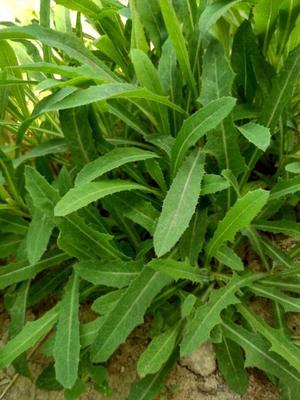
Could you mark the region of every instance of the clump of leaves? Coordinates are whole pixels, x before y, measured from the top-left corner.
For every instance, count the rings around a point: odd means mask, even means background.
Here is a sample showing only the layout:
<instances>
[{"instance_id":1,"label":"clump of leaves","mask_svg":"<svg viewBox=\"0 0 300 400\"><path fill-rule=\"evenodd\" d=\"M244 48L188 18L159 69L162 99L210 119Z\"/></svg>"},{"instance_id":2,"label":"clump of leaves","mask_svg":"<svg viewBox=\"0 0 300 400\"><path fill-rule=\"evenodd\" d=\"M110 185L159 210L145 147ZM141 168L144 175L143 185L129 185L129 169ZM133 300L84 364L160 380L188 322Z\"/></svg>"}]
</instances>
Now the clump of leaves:
<instances>
[{"instance_id":1,"label":"clump of leaves","mask_svg":"<svg viewBox=\"0 0 300 400\"><path fill-rule=\"evenodd\" d=\"M299 101L300 52L299 37L299 2L263 0L254 1L130 0L128 7L115 0L56 0L55 13L51 14L50 1L43 0L40 9L40 21L28 26L4 23L0 33L1 102L0 257L8 262L0 267L0 284L11 320L8 341L0 350L0 367L13 363L18 372L30 376L27 357L29 349L43 345L43 351L54 360L38 379L37 384L48 389L65 388L65 399L77 399L84 392L86 381L91 380L99 392L109 394L104 364L147 315L152 316L151 342L138 361L137 372L141 379L133 385L128 400L155 399L163 388L164 379L180 357L188 355L208 339L214 343L220 370L230 388L241 395L247 390L247 367L258 367L279 387L283 398L298 399L300 384L300 344L286 323L286 313L300 311L299 245L300 233L297 211L300 190ZM250 302L259 297L270 299L270 324L252 310ZM92 311L90 322L82 323L79 314L81 305L89 305ZM277 238L288 237L293 246L283 252ZM35 321L26 321L26 310L33 309L41 314ZM253 269L247 255L251 251L259 262L259 268ZM77 14L75 27L71 24L70 12ZM45 310L47 300L52 306Z\"/></svg>"}]
</instances>

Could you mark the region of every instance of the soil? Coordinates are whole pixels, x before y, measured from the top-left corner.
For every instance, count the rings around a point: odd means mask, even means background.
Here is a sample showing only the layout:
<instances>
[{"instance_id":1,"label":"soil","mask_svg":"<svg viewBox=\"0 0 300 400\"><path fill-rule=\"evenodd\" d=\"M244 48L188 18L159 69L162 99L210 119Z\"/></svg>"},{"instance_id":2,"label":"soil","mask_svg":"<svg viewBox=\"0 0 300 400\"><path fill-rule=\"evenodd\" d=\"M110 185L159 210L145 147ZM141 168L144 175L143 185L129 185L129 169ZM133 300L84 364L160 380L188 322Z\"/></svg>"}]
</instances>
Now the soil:
<instances>
[{"instance_id":1,"label":"soil","mask_svg":"<svg viewBox=\"0 0 300 400\"><path fill-rule=\"evenodd\" d=\"M207 376L203 376L193 371L191 366L178 363L167 379L165 392L156 400L278 400L278 394L276 389L272 384L262 373L254 369L249 370L249 387L247 393L242 397L234 393L227 387L219 373L216 369ZM131 384L137 377L136 372L136 364L139 357L147 345L148 341L146 333L148 329L147 323L135 330L114 355L108 364L109 382L114 394L109 398L113 400L126 400ZM12 366L0 371L0 400L63 400L63 393L59 391L46 391L36 388L33 381L47 365L49 361L41 352L37 351L31 356L30 367L32 374L32 380L25 377L16 375ZM6 314L0 313L0 346L5 342L8 322ZM81 400L103 400L107 398L94 391L91 386L88 386L88 392L82 396Z\"/></svg>"},{"instance_id":2,"label":"soil","mask_svg":"<svg viewBox=\"0 0 300 400\"><path fill-rule=\"evenodd\" d=\"M165 390L156 400L279 400L279 394L277 389L262 372L255 369L248 369L249 381L248 389L245 395L241 396L232 392L225 383L217 368L212 347L209 343L202 354L204 367L194 368L192 364L194 360L180 360L170 374L165 385ZM126 400L132 383L137 379L136 368L137 360L148 344L147 332L150 324L146 323L135 329L124 344L120 346L107 365L109 376L109 384L113 391L110 400ZM0 400L64 400L63 391L45 391L37 388L34 382L44 368L48 365L49 361L41 352L37 351L30 357L30 367L32 375L32 380L22 376L17 375L12 366L0 371ZM272 324L271 305L267 299L257 298L251 302L251 308L267 322ZM287 323L294 335L300 336L300 315L295 313L287 313ZM7 314L2 311L0 302L0 347L5 343L7 334L8 320ZM256 255L251 251L246 250L247 267L253 271L261 271L261 265ZM89 383L87 391L80 400L103 400L107 398L96 392ZM280 247L285 251L290 249L295 243L290 240L280 240ZM88 310L81 309L81 320L86 322L92 318ZM41 309L35 311L36 315L28 314L28 320L40 316Z\"/></svg>"}]
</instances>

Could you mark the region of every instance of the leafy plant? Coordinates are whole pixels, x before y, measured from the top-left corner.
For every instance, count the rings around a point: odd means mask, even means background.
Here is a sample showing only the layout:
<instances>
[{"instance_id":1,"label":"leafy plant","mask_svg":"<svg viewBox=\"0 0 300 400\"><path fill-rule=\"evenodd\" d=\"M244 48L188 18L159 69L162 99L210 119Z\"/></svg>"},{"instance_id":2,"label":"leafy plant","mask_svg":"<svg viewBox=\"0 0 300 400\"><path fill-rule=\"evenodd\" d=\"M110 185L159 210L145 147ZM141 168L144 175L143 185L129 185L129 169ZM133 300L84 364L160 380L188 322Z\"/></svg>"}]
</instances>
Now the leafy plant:
<instances>
[{"instance_id":1,"label":"leafy plant","mask_svg":"<svg viewBox=\"0 0 300 400\"><path fill-rule=\"evenodd\" d=\"M18 372L29 376L28 351L43 344L43 351L54 359L36 381L40 387L56 390L64 387L66 399L77 399L84 391L89 378L99 392L109 394L106 371L103 365L147 315L153 319L151 342L138 361L137 370L141 379L134 384L128 399L155 399L163 388L164 379L180 357L188 355L209 339L214 343L220 370L230 388L241 395L248 389L246 367L258 367L280 388L283 398L299 399L300 363L298 343L286 320L287 312L299 312L300 232L297 210L300 190L299 100L300 86L299 2L264 0L251 1L131 0L125 5L115 0L56 0L54 14L49 0L40 0L40 19L27 26L3 22L0 32L0 96L1 100L0 119L0 257L4 262L0 269L0 285L10 317L9 340L0 350L0 364L2 368L12 363ZM268 312L273 323L269 324L250 308L255 297L267 297L273 305ZM26 321L26 309L38 308L50 297L55 305L33 321ZM95 318L86 324L80 320L80 307L89 304ZM284 234L294 243L290 250L283 252L278 244ZM247 257L249 250L259 259L259 270L252 268ZM70 21L75 12L76 24Z\"/></svg>"}]
</instances>

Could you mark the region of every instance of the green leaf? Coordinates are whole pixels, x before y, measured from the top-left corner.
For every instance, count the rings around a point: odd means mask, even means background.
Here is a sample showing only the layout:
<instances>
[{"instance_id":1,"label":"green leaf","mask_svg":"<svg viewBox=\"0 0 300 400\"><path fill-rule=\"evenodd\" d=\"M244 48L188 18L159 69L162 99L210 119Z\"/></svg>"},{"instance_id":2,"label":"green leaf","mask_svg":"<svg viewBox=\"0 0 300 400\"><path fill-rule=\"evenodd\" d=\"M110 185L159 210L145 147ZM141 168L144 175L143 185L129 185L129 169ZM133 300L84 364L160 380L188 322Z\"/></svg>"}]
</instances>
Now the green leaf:
<instances>
[{"instance_id":1,"label":"green leaf","mask_svg":"<svg viewBox=\"0 0 300 400\"><path fill-rule=\"evenodd\" d=\"M296 312L296 313L300 312L300 299L289 296L283 293L279 290L275 288L263 286L263 285L256 284L251 287L251 291L258 295L259 296L263 297L268 298L281 304L286 312Z\"/></svg>"},{"instance_id":2,"label":"green leaf","mask_svg":"<svg viewBox=\"0 0 300 400\"><path fill-rule=\"evenodd\" d=\"M201 192L201 196L217 193L216 192L222 191L229 188L230 186L229 182L221 176L220 175L212 174L206 174L203 179Z\"/></svg>"},{"instance_id":3,"label":"green leaf","mask_svg":"<svg viewBox=\"0 0 300 400\"><path fill-rule=\"evenodd\" d=\"M33 346L44 336L51 330L53 326L56 322L58 318L59 312L59 307L55 306L41 317L34 321L27 322L21 332L19 333L5 345L0 349L0 368L3 368L8 365L14 360L21 354Z\"/></svg>"},{"instance_id":4,"label":"green leaf","mask_svg":"<svg viewBox=\"0 0 300 400\"><path fill-rule=\"evenodd\" d=\"M34 264L38 262L46 250L54 225L52 221L48 216L38 209L35 209L32 218L32 220L29 226L26 237L26 250L28 259L30 264Z\"/></svg>"},{"instance_id":5,"label":"green leaf","mask_svg":"<svg viewBox=\"0 0 300 400\"><path fill-rule=\"evenodd\" d=\"M244 367L244 358L240 346L226 337L223 337L221 343L214 344L214 348L216 352L218 367L220 371L224 377L226 383L230 389L239 394L242 395L246 392L248 385L248 377Z\"/></svg>"},{"instance_id":6,"label":"green leaf","mask_svg":"<svg viewBox=\"0 0 300 400\"><path fill-rule=\"evenodd\" d=\"M22 79L22 75L20 71L15 67L19 64L17 56L13 48L8 41L0 41L0 51L2 55L0 62L0 69L8 72L10 76L14 78L12 80L12 84L16 80ZM25 117L28 116L28 110L26 102L25 92L24 88L14 85L9 88L9 94L13 96L17 102L18 106ZM5 81L9 82L6 76L5 78L4 83L5 85Z\"/></svg>"},{"instance_id":7,"label":"green leaf","mask_svg":"<svg viewBox=\"0 0 300 400\"><path fill-rule=\"evenodd\" d=\"M203 61L202 82L199 100L203 105L207 105L212 101L231 94L231 90L235 75L228 60L225 55L223 46L217 40L211 40L203 57Z\"/></svg>"},{"instance_id":8,"label":"green leaf","mask_svg":"<svg viewBox=\"0 0 300 400\"><path fill-rule=\"evenodd\" d=\"M289 179L282 179L277 182L273 187L270 194L270 199L268 200L272 201L280 199L283 197L296 193L300 191L300 176L296 176L296 177Z\"/></svg>"},{"instance_id":9,"label":"green leaf","mask_svg":"<svg viewBox=\"0 0 300 400\"><path fill-rule=\"evenodd\" d=\"M138 80L141 85L149 90L153 93L161 95L165 94L161 84L160 79L158 72L146 54L141 50L132 48L131 51L131 58L135 71ZM153 104L153 110L157 115L159 120L159 124L161 132L165 134L170 134L170 129L169 122L168 113L166 108L159 105Z\"/></svg>"},{"instance_id":10,"label":"green leaf","mask_svg":"<svg viewBox=\"0 0 300 400\"><path fill-rule=\"evenodd\" d=\"M32 158L43 157L50 154L54 154L63 153L67 150L67 146L65 140L61 138L55 138L57 139L52 139L37 145L36 146L31 148L31 149L21 156L13 160L14 167L16 168L18 167L25 161Z\"/></svg>"},{"instance_id":11,"label":"green leaf","mask_svg":"<svg viewBox=\"0 0 300 400\"><path fill-rule=\"evenodd\" d=\"M186 45L184 37L180 27L180 24L173 6L171 0L159 0L161 10L165 23L168 34L176 52L177 59L181 67L182 71L184 77L188 83L190 88L194 95L196 95L196 85L194 77L192 71L190 63L189 56Z\"/></svg>"},{"instance_id":12,"label":"green leaf","mask_svg":"<svg viewBox=\"0 0 300 400\"><path fill-rule=\"evenodd\" d=\"M170 96L170 100L178 105L182 104L182 88L183 84L182 79L182 75L177 62L176 53L173 45L169 37L162 46L162 53L159 61L158 68L161 83L165 92ZM179 114L172 110L171 122L173 131L178 133L178 126L181 126L182 115Z\"/></svg>"},{"instance_id":13,"label":"green leaf","mask_svg":"<svg viewBox=\"0 0 300 400\"><path fill-rule=\"evenodd\" d=\"M137 9L137 0L130 0L129 2L131 13L132 25L131 44L131 48L134 48L139 49L145 53L149 52L148 51L148 44L146 39L142 20Z\"/></svg>"},{"instance_id":14,"label":"green leaf","mask_svg":"<svg viewBox=\"0 0 300 400\"><path fill-rule=\"evenodd\" d=\"M235 104L235 100L231 97L224 97L208 103L209 104L202 108L185 120L179 132L173 147L172 150L172 157L173 175L175 175L183 160L189 148L195 145L197 141L209 131L215 128L232 110Z\"/></svg>"},{"instance_id":15,"label":"green leaf","mask_svg":"<svg viewBox=\"0 0 300 400\"><path fill-rule=\"evenodd\" d=\"M189 226L184 233L180 241L180 248L179 246L180 255L183 260L187 257L191 265L197 265L198 257L202 249L205 240L205 236L207 228L208 222L207 213L207 209L205 208L200 210L196 210L194 215L190 222ZM201 195L203 192L203 187L201 190ZM204 181L206 175L204 175Z\"/></svg>"},{"instance_id":16,"label":"green leaf","mask_svg":"<svg viewBox=\"0 0 300 400\"><path fill-rule=\"evenodd\" d=\"M195 150L186 160L182 165L174 179L170 188L164 200L162 210L154 234L154 246L158 258L166 253L174 246L186 229L195 211L201 188L201 183L204 173L204 157L201 150Z\"/></svg>"},{"instance_id":17,"label":"green leaf","mask_svg":"<svg viewBox=\"0 0 300 400\"><path fill-rule=\"evenodd\" d=\"M36 385L39 389L48 390L62 390L63 386L56 380L55 375L54 363L50 363L42 372L38 377L35 383Z\"/></svg>"},{"instance_id":18,"label":"green leaf","mask_svg":"<svg viewBox=\"0 0 300 400\"><path fill-rule=\"evenodd\" d=\"M116 77L104 63L87 49L84 46L74 35L72 35L42 27L35 23L24 27L14 26L0 30L0 39L33 39L38 40L50 47L56 48L60 49L73 58L84 64L91 66L99 77L108 81L112 81L116 79Z\"/></svg>"},{"instance_id":19,"label":"green leaf","mask_svg":"<svg viewBox=\"0 0 300 400\"><path fill-rule=\"evenodd\" d=\"M86 388L85 384L82 379L77 379L74 385L69 389L65 389L64 394L64 400L76 400L80 399L80 396L85 393Z\"/></svg>"},{"instance_id":20,"label":"green leaf","mask_svg":"<svg viewBox=\"0 0 300 400\"><path fill-rule=\"evenodd\" d=\"M45 257L41 260L34 264L31 264L26 261L22 261L9 264L1 267L0 272L0 288L2 289L10 285L29 279L33 278L40 272L46 269L51 266L58 265L64 261L70 258L67 254L57 251L47 253Z\"/></svg>"},{"instance_id":21,"label":"green leaf","mask_svg":"<svg viewBox=\"0 0 300 400\"><path fill-rule=\"evenodd\" d=\"M164 387L164 381L167 376L175 364L178 358L178 353L179 352L175 351L163 368L155 374L149 375L133 384L129 395L127 400L155 400Z\"/></svg>"},{"instance_id":22,"label":"green leaf","mask_svg":"<svg viewBox=\"0 0 300 400\"><path fill-rule=\"evenodd\" d=\"M211 102L226 96L231 96L231 89L234 79L234 73L226 56L222 45L215 40L212 40L209 45L203 57L203 66L201 90L199 100L204 106L208 107ZM215 129L207 134L207 142L205 149L214 155L218 162L220 169L231 169L234 174L239 174L244 167L244 162L239 150L238 139L238 134L232 122L232 116L224 115L217 125L213 126Z\"/></svg>"},{"instance_id":23,"label":"green leaf","mask_svg":"<svg viewBox=\"0 0 300 400\"><path fill-rule=\"evenodd\" d=\"M103 285L111 287L120 288L127 286L137 277L141 271L142 266L140 262L132 261L127 262L123 261L98 261L93 260L89 261L81 261L74 266L75 270L81 278L96 285Z\"/></svg>"},{"instance_id":24,"label":"green leaf","mask_svg":"<svg viewBox=\"0 0 300 400\"><path fill-rule=\"evenodd\" d=\"M257 81L254 69L254 59L259 66L262 58L265 68L270 67L262 57L257 44L257 39L253 31L250 20L245 19L238 28L234 36L232 47L231 61L233 68L236 73L235 83L237 92L240 98L246 103L251 104L256 93L257 87Z\"/></svg>"},{"instance_id":25,"label":"green leaf","mask_svg":"<svg viewBox=\"0 0 300 400\"><path fill-rule=\"evenodd\" d=\"M116 305L114 309L107 315L102 327L91 349L91 358L93 362L99 362L106 361L111 355L126 338L135 327L143 322L144 314L154 298L161 290L165 286L170 282L170 279L165 277L159 272L154 271L150 268L144 268L137 278L133 281L124 295Z\"/></svg>"},{"instance_id":26,"label":"green leaf","mask_svg":"<svg viewBox=\"0 0 300 400\"><path fill-rule=\"evenodd\" d=\"M235 271L239 271L244 270L244 265L242 261L238 255L234 252L234 250L229 247L225 245L222 245L218 250L216 256L219 262L220 262Z\"/></svg>"},{"instance_id":27,"label":"green leaf","mask_svg":"<svg viewBox=\"0 0 300 400\"><path fill-rule=\"evenodd\" d=\"M142 354L139 359L137 365L137 369L138 375L142 378L149 374L153 374L157 373L168 360L173 352L176 345L176 341L179 333L180 327L180 323L178 323L167 330L163 333L153 338L151 342L146 349Z\"/></svg>"},{"instance_id":28,"label":"green leaf","mask_svg":"<svg viewBox=\"0 0 300 400\"><path fill-rule=\"evenodd\" d=\"M89 163L85 165L82 169L77 175L75 182L76 186L88 183L92 181L106 173L127 163L140 161L158 157L155 153L136 148L130 147L120 147L112 150L104 155Z\"/></svg>"},{"instance_id":29,"label":"green leaf","mask_svg":"<svg viewBox=\"0 0 300 400\"><path fill-rule=\"evenodd\" d=\"M167 185L165 180L164 173L158 161L156 160L151 159L145 161L145 166L147 171L151 177L157 184L164 193L167 192Z\"/></svg>"},{"instance_id":30,"label":"green leaf","mask_svg":"<svg viewBox=\"0 0 300 400\"><path fill-rule=\"evenodd\" d=\"M56 204L59 199L59 195L57 191L41 176L37 170L29 166L25 166L25 184L26 188L30 195L36 208L40 210L49 217L53 219L54 212L54 208Z\"/></svg>"},{"instance_id":31,"label":"green leaf","mask_svg":"<svg viewBox=\"0 0 300 400\"><path fill-rule=\"evenodd\" d=\"M222 330L226 336L240 345L244 350L246 354L245 367L256 367L277 378L288 386L293 394L293 399L297 399L299 391L300 379L300 374L288 365L286 361L279 356L270 351L270 344L258 334L251 333L239 326L228 321L222 321Z\"/></svg>"},{"instance_id":32,"label":"green leaf","mask_svg":"<svg viewBox=\"0 0 300 400\"><path fill-rule=\"evenodd\" d=\"M70 108L82 106L96 102L117 98L130 100L131 99L144 99L168 106L182 113L182 109L167 99L167 96L162 96L152 92L145 88L140 88L134 85L125 83L109 83L107 84L103 84L99 86L92 86L86 89L79 89L74 91L74 88L66 88L68 92L62 88L60 92L55 93L56 97L61 92L62 99L54 100L54 95L52 101L47 104L46 102L40 104L40 108L38 108L35 114L36 116L44 112L62 110Z\"/></svg>"},{"instance_id":33,"label":"green leaf","mask_svg":"<svg viewBox=\"0 0 300 400\"><path fill-rule=\"evenodd\" d=\"M256 189L258 190L248 192L248 193L236 201L236 202L229 210L222 221L220 221L214 234L207 246L207 257L209 260L212 256L216 255L218 250L223 243L227 241L233 241L237 232L243 228L247 227L267 202L269 197L269 193L261 189Z\"/></svg>"},{"instance_id":34,"label":"green leaf","mask_svg":"<svg viewBox=\"0 0 300 400\"><path fill-rule=\"evenodd\" d=\"M25 280L18 286L14 294L13 293L12 303L8 305L11 300L8 293L7 295L6 302L6 308L9 313L10 318L9 329L9 339L16 336L23 328L26 321L26 309L28 306L28 294L31 282L30 280ZM22 375L26 376L30 379L31 374L28 366L26 354L22 354L13 361L13 365L16 371Z\"/></svg>"},{"instance_id":35,"label":"green leaf","mask_svg":"<svg viewBox=\"0 0 300 400\"><path fill-rule=\"evenodd\" d=\"M60 230L60 235L58 239L58 246L68 254L75 257L87 259L96 258L112 259L113 258L127 258L120 250L118 250L112 241L113 237L105 233L103 233L86 223L83 218L78 215L72 215L59 221L58 225Z\"/></svg>"},{"instance_id":36,"label":"green leaf","mask_svg":"<svg viewBox=\"0 0 300 400\"><path fill-rule=\"evenodd\" d=\"M91 307L92 310L99 314L101 314L105 315L111 312L114 307L115 307L117 303L124 294L126 292L126 288L122 288L122 289L115 290L101 296L96 299L93 303Z\"/></svg>"},{"instance_id":37,"label":"green leaf","mask_svg":"<svg viewBox=\"0 0 300 400\"><path fill-rule=\"evenodd\" d=\"M0 259L4 259L8 257L14 253L19 246L21 246L22 242L23 242L23 238L17 235L11 234L0 235Z\"/></svg>"},{"instance_id":38,"label":"green leaf","mask_svg":"<svg viewBox=\"0 0 300 400\"><path fill-rule=\"evenodd\" d=\"M183 319L188 317L191 313L198 299L195 295L191 294L188 294L183 301L181 305L181 318Z\"/></svg>"},{"instance_id":39,"label":"green leaf","mask_svg":"<svg viewBox=\"0 0 300 400\"><path fill-rule=\"evenodd\" d=\"M159 211L154 207L150 201L145 200L140 196L136 193L132 192L125 192L120 195L115 195L114 198L118 203L123 215L127 218L146 229L151 235L153 235L159 214Z\"/></svg>"},{"instance_id":40,"label":"green leaf","mask_svg":"<svg viewBox=\"0 0 300 400\"><path fill-rule=\"evenodd\" d=\"M198 25L199 23L199 29L201 33L207 33L207 32L213 24L229 10L232 6L240 1L240 0L219 0L207 6L206 7L202 13L199 20Z\"/></svg>"},{"instance_id":41,"label":"green leaf","mask_svg":"<svg viewBox=\"0 0 300 400\"><path fill-rule=\"evenodd\" d=\"M263 253L268 256L273 260L274 265L278 265L282 267L284 267L288 269L292 268L295 264L295 261L289 256L287 252L282 250L265 237L260 236L256 235L257 239L256 241L260 248Z\"/></svg>"},{"instance_id":42,"label":"green leaf","mask_svg":"<svg viewBox=\"0 0 300 400\"><path fill-rule=\"evenodd\" d=\"M255 229L267 232L276 233L281 233L285 235L290 236L296 239L296 240L300 240L300 223L298 223L291 221L286 220L266 221L259 220L252 225Z\"/></svg>"},{"instance_id":43,"label":"green leaf","mask_svg":"<svg viewBox=\"0 0 300 400\"><path fill-rule=\"evenodd\" d=\"M0 212L0 231L2 232L19 234L23 235L27 233L28 226L28 222L26 221L21 217L13 214L9 214L8 212Z\"/></svg>"},{"instance_id":44,"label":"green leaf","mask_svg":"<svg viewBox=\"0 0 300 400\"><path fill-rule=\"evenodd\" d=\"M59 200L55 208L55 216L64 216L69 214L77 210L86 206L91 203L104 197L121 191L134 190L149 190L148 188L133 182L122 180L113 180L87 183L76 187L69 190L66 195L63 196L61 200Z\"/></svg>"},{"instance_id":45,"label":"green leaf","mask_svg":"<svg viewBox=\"0 0 300 400\"><path fill-rule=\"evenodd\" d=\"M54 218L54 222L58 225L61 232L59 237L58 244L60 248L65 249L66 253L76 257L80 258L82 254L88 254L88 258L97 256L107 258L126 258L126 256L111 243L112 236L98 231L86 223L83 218L78 215L67 216L63 219L53 217L54 208L59 199L59 194L34 168L26 167L25 174L26 187L32 197L34 205L51 218Z\"/></svg>"},{"instance_id":46,"label":"green leaf","mask_svg":"<svg viewBox=\"0 0 300 400\"><path fill-rule=\"evenodd\" d=\"M71 151L73 162L79 167L83 166L90 161L97 157L94 140L93 140L91 128L88 121L88 111L86 107L77 107L76 109L72 108L67 110L60 111L60 121L65 140Z\"/></svg>"},{"instance_id":47,"label":"green leaf","mask_svg":"<svg viewBox=\"0 0 300 400\"><path fill-rule=\"evenodd\" d=\"M270 351L274 352L278 354L282 357L294 368L300 373L300 350L288 340L283 331L278 329L274 329L252 311L243 305L239 305L238 310L252 327L266 339L271 343Z\"/></svg>"},{"instance_id":48,"label":"green leaf","mask_svg":"<svg viewBox=\"0 0 300 400\"><path fill-rule=\"evenodd\" d=\"M266 151L270 144L271 136L269 128L267 128L261 125L251 122L247 123L247 124L240 126L237 127L241 134L250 142L263 151Z\"/></svg>"},{"instance_id":49,"label":"green leaf","mask_svg":"<svg viewBox=\"0 0 300 400\"><path fill-rule=\"evenodd\" d=\"M175 280L183 279L188 280L199 283L203 285L206 282L208 282L208 271L205 269L201 269L197 267L193 267L188 264L184 262L177 261L170 259L155 259L151 261L147 265L155 270L160 272L165 275L170 277Z\"/></svg>"},{"instance_id":50,"label":"green leaf","mask_svg":"<svg viewBox=\"0 0 300 400\"><path fill-rule=\"evenodd\" d=\"M235 275L226 286L220 289L213 290L207 303L198 307L195 311L193 317L189 319L185 331L185 336L184 336L180 346L181 352L180 350L181 357L189 354L192 352L203 343L209 339L212 329L221 322L221 312L230 305L239 303L239 299L236 297L236 293L241 287L246 286L258 278L258 274L255 275L251 274L246 274L242 276Z\"/></svg>"},{"instance_id":51,"label":"green leaf","mask_svg":"<svg viewBox=\"0 0 300 400\"><path fill-rule=\"evenodd\" d=\"M284 0L260 0L255 6L253 12L254 17L255 29L258 35L264 35L264 52L266 52L267 48L276 24L276 20L279 12L280 7L283 1Z\"/></svg>"},{"instance_id":52,"label":"green leaf","mask_svg":"<svg viewBox=\"0 0 300 400\"><path fill-rule=\"evenodd\" d=\"M136 7L139 14L141 18L142 23L148 36L150 40L154 45L156 49L159 49L161 44L161 38L163 37L164 31L163 33L164 26L161 14L158 0L153 0L150 2L146 2L142 0L136 0Z\"/></svg>"},{"instance_id":53,"label":"green leaf","mask_svg":"<svg viewBox=\"0 0 300 400\"><path fill-rule=\"evenodd\" d=\"M300 162L292 162L294 163L290 163L285 166L285 170L288 172L295 173L295 174L299 174L300 172Z\"/></svg>"},{"instance_id":54,"label":"green leaf","mask_svg":"<svg viewBox=\"0 0 300 400\"><path fill-rule=\"evenodd\" d=\"M274 130L282 113L286 108L290 101L292 96L294 87L300 75L300 45L298 45L289 55L285 63L278 76L274 79L271 91L269 97L265 100L260 119L260 122L266 127L270 128L271 132Z\"/></svg>"},{"instance_id":55,"label":"green leaf","mask_svg":"<svg viewBox=\"0 0 300 400\"><path fill-rule=\"evenodd\" d=\"M56 379L60 383L66 388L70 388L76 383L78 372L80 348L79 327L79 279L77 274L73 273L66 286L64 295L60 305L59 317L55 339L54 352Z\"/></svg>"}]
</instances>

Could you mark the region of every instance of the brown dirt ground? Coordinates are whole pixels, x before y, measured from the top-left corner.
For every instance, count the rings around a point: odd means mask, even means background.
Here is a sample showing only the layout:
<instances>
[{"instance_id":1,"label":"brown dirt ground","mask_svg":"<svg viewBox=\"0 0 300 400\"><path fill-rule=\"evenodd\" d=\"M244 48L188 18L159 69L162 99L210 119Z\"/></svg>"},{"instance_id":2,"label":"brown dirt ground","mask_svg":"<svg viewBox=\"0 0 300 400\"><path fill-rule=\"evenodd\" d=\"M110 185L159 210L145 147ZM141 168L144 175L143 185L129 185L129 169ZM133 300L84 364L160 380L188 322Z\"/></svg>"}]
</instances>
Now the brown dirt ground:
<instances>
[{"instance_id":1,"label":"brown dirt ground","mask_svg":"<svg viewBox=\"0 0 300 400\"><path fill-rule=\"evenodd\" d=\"M230 390L217 370L205 377L201 376L179 362L169 376L166 383L164 392L156 400L279 400L279 395L275 386L267 379L263 373L255 369L248 369L249 377L249 386L247 392L244 396L239 396ZM148 344L147 331L150 324L145 324L135 330L113 356L107 365L109 374L109 382L114 394L108 399L115 400L126 400L131 384L137 379L136 368L137 360ZM58 391L46 391L36 388L33 382L50 361L37 350L30 359L30 367L33 379L32 381L22 376L17 376L13 368L9 367L0 372L0 400L63 400L63 393ZM272 323L271 309L269 301L258 297L251 304L252 309L265 319L268 323ZM287 313L287 319L288 325L295 335L300 336L300 315L293 313ZM7 334L8 318L1 308L0 301L0 346L4 344ZM248 262L249 269L260 272L261 266L257 257L253 252L245 249L244 257ZM80 400L103 400L107 398L94 391L91 385L88 385L88 392L82 396ZM280 240L280 247L284 250L290 249L295 242L288 240ZM83 309L81 315L82 322L87 322L92 317L87 309ZM28 314L29 319L33 319L36 315ZM36 317L42 311L38 309ZM1 395L10 387L4 396ZM50 307L45 304L42 308Z\"/></svg>"},{"instance_id":2,"label":"brown dirt ground","mask_svg":"<svg viewBox=\"0 0 300 400\"><path fill-rule=\"evenodd\" d=\"M178 363L167 379L165 392L156 400L278 400L278 395L275 387L260 373L253 369L249 370L249 387L247 393L242 397L233 393L225 384L217 370L205 378L196 374L186 367ZM140 355L145 348L148 341L145 326L141 326L134 331L127 340L114 355L108 364L109 378L109 383L113 390L113 395L109 398L112 400L125 400L129 392L131 383L136 379L136 363ZM63 393L58 391L44 391L35 387L34 382L22 376L16 377L13 367L8 367L0 372L0 400L63 400ZM32 357L30 363L33 379L34 380L48 363L48 359L39 352L36 352ZM0 345L5 339L7 328L7 317L3 312L0 316L1 329L0 327ZM104 400L104 397L89 387L87 393L82 396L82 400ZM5 395L1 398L1 394L6 390L9 385L12 385Z\"/></svg>"}]
</instances>

